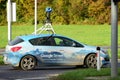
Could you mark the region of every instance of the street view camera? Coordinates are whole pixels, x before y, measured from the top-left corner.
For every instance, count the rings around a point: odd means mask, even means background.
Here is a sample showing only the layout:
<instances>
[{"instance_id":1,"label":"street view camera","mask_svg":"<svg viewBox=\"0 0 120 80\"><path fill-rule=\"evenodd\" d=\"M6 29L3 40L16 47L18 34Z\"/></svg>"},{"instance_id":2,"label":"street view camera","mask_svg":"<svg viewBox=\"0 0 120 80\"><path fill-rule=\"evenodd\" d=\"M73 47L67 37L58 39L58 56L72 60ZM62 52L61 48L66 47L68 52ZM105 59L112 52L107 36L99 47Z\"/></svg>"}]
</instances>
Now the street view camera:
<instances>
[{"instance_id":1,"label":"street view camera","mask_svg":"<svg viewBox=\"0 0 120 80\"><path fill-rule=\"evenodd\" d=\"M44 31L48 31L50 34L52 31L52 34L55 34L55 32L53 28L51 22L52 24L50 17L50 13L51 15L52 9L49 7L48 6L45 10L46 12L45 17L46 15L46 19L44 23L45 23L42 27L36 30L36 32L40 34L41 33Z\"/></svg>"},{"instance_id":2,"label":"street view camera","mask_svg":"<svg viewBox=\"0 0 120 80\"><path fill-rule=\"evenodd\" d=\"M44 23L51 23L50 14L52 11L53 10L49 7L47 7L46 10L46 22Z\"/></svg>"}]
</instances>

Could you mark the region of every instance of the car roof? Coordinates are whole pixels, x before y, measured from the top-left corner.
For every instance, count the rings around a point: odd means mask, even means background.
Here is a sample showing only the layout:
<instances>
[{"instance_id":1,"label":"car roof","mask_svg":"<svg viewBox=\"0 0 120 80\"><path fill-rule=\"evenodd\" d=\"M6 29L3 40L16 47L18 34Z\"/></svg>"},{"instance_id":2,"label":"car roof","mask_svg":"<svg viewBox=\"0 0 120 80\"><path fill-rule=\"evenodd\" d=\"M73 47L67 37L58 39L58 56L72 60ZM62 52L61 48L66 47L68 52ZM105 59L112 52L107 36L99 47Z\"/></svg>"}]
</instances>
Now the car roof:
<instances>
[{"instance_id":1,"label":"car roof","mask_svg":"<svg viewBox=\"0 0 120 80\"><path fill-rule=\"evenodd\" d=\"M20 38L24 40L25 41L27 41L31 39L43 37L47 37L51 36L56 37L64 37L75 41L82 44L83 46L84 44L73 39L62 35L56 34L35 34L37 35L33 34L29 34L31 35L27 35L17 36Z\"/></svg>"},{"instance_id":2,"label":"car roof","mask_svg":"<svg viewBox=\"0 0 120 80\"><path fill-rule=\"evenodd\" d=\"M29 34L31 35L26 35L20 36L18 37L24 40L29 40L35 38L42 37L55 36L60 36L62 35L54 34L40 34L34 35L36 34Z\"/></svg>"}]
</instances>

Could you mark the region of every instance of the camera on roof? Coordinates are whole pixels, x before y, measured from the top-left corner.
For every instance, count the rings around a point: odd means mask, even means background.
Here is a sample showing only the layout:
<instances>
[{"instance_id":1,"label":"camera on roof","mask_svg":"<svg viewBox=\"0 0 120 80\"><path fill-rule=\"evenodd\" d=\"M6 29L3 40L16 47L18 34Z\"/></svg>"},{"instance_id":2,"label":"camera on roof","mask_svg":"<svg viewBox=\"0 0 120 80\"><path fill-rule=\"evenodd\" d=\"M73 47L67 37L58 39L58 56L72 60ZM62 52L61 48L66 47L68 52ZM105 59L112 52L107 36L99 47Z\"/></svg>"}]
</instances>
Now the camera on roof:
<instances>
[{"instance_id":1,"label":"camera on roof","mask_svg":"<svg viewBox=\"0 0 120 80\"><path fill-rule=\"evenodd\" d=\"M46 12L50 12L49 13L53 10L49 7L47 7L46 10Z\"/></svg>"}]
</instances>

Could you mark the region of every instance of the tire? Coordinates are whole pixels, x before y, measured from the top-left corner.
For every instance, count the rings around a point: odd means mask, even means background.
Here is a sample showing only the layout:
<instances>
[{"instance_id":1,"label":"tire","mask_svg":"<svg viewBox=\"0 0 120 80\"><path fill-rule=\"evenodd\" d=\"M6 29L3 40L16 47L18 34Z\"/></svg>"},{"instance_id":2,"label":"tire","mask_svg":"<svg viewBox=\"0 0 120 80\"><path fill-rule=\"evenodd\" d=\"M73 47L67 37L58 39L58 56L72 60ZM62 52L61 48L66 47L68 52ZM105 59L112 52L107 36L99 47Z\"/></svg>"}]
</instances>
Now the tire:
<instances>
[{"instance_id":1,"label":"tire","mask_svg":"<svg viewBox=\"0 0 120 80\"><path fill-rule=\"evenodd\" d=\"M97 66L97 59L95 54L90 54L90 56L89 54L85 60L85 63L86 67L91 68L96 68Z\"/></svg>"},{"instance_id":2,"label":"tire","mask_svg":"<svg viewBox=\"0 0 120 80\"><path fill-rule=\"evenodd\" d=\"M25 56L21 59L20 65L21 69L26 70L31 70L35 68L36 64L36 60L33 56L29 55Z\"/></svg>"}]
</instances>

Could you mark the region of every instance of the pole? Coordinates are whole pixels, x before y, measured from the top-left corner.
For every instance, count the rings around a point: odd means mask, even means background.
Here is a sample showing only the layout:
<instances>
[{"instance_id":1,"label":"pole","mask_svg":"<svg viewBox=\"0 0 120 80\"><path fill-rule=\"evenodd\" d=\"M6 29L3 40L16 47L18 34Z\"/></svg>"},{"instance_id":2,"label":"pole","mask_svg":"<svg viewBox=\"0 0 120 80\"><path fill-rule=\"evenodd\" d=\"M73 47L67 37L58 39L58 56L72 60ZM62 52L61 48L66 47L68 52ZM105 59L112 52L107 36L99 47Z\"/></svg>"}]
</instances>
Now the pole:
<instances>
[{"instance_id":1,"label":"pole","mask_svg":"<svg viewBox=\"0 0 120 80\"><path fill-rule=\"evenodd\" d=\"M117 52L118 54L118 2L114 0L111 0L111 54L112 52L111 57L111 77L117 77L118 75L118 60L117 62L118 57Z\"/></svg>"},{"instance_id":2,"label":"pole","mask_svg":"<svg viewBox=\"0 0 120 80\"><path fill-rule=\"evenodd\" d=\"M97 47L97 71L100 71L101 64L100 63L100 47Z\"/></svg>"},{"instance_id":3,"label":"pole","mask_svg":"<svg viewBox=\"0 0 120 80\"><path fill-rule=\"evenodd\" d=\"M8 14L7 12L8 16L8 42L10 42L12 38L12 33L11 20L12 13L11 6L11 0L8 0L7 9Z\"/></svg>"},{"instance_id":4,"label":"pole","mask_svg":"<svg viewBox=\"0 0 120 80\"><path fill-rule=\"evenodd\" d=\"M35 0L35 14L34 12L35 16L35 34L37 34L37 30L36 32L37 28L37 0Z\"/></svg>"}]
</instances>

